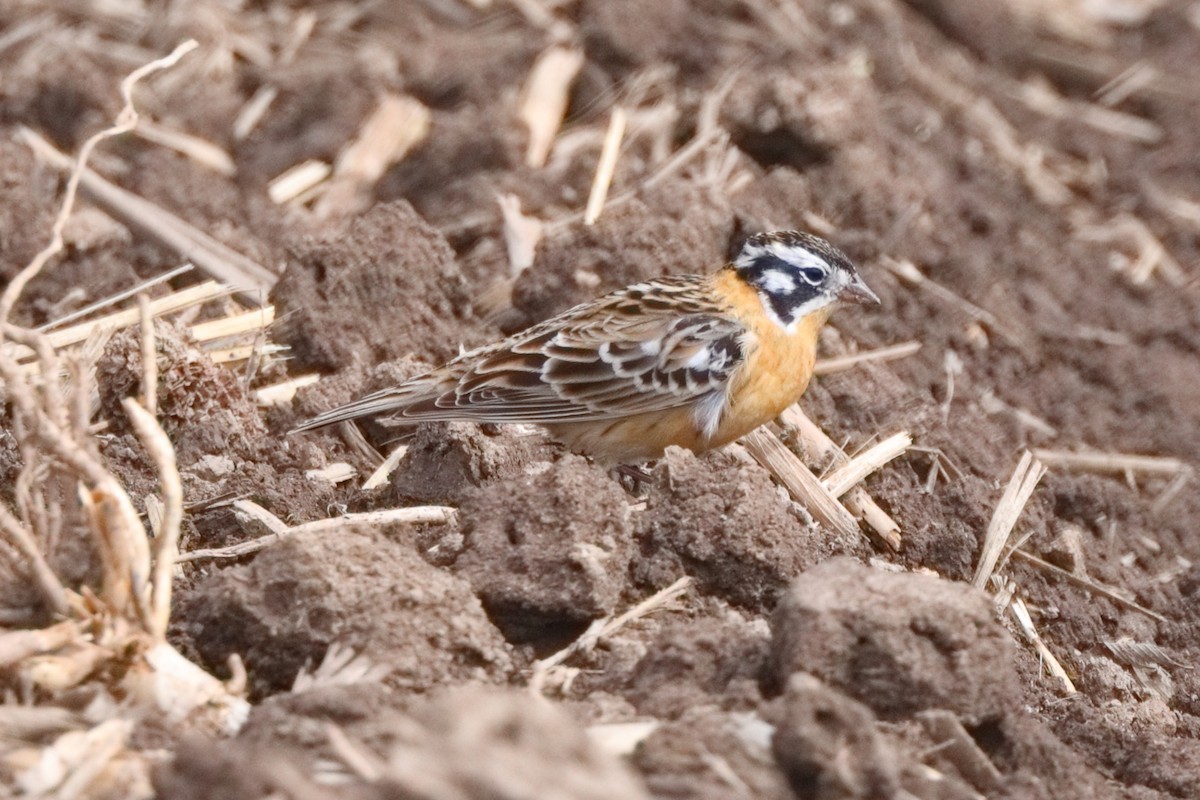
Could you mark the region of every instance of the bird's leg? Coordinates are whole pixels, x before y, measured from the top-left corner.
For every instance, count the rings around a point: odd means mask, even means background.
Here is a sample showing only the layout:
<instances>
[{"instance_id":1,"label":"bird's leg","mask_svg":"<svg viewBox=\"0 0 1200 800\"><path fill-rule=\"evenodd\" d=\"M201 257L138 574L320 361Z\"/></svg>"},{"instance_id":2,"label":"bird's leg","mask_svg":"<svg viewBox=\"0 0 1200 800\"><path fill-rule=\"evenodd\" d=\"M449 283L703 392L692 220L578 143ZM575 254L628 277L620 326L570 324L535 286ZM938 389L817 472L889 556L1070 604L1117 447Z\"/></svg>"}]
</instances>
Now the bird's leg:
<instances>
[{"instance_id":1,"label":"bird's leg","mask_svg":"<svg viewBox=\"0 0 1200 800\"><path fill-rule=\"evenodd\" d=\"M645 465L641 466L633 465L621 465L612 469L610 473L614 480L621 484L627 491L634 495L641 495L644 488L648 487L654 478ZM654 462L650 462L651 467Z\"/></svg>"}]
</instances>

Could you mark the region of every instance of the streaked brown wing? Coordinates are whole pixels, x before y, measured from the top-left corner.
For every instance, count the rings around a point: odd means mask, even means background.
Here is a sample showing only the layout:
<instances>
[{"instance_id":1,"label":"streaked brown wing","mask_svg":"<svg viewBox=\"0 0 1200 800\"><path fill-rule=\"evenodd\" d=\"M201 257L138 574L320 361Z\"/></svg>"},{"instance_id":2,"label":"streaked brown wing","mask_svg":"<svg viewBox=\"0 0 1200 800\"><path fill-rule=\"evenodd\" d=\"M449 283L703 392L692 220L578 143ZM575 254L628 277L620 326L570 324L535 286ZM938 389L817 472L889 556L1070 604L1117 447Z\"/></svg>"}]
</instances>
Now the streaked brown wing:
<instances>
[{"instance_id":1,"label":"streaked brown wing","mask_svg":"<svg viewBox=\"0 0 1200 800\"><path fill-rule=\"evenodd\" d=\"M676 408L704 399L709 410L719 407L731 375L744 360L745 327L705 300L697 278L674 278L640 284L577 307L499 343L468 352L438 370L328 412L304 424L300 430L367 415L387 413L416 420L546 423L607 420L634 414Z\"/></svg>"}]
</instances>

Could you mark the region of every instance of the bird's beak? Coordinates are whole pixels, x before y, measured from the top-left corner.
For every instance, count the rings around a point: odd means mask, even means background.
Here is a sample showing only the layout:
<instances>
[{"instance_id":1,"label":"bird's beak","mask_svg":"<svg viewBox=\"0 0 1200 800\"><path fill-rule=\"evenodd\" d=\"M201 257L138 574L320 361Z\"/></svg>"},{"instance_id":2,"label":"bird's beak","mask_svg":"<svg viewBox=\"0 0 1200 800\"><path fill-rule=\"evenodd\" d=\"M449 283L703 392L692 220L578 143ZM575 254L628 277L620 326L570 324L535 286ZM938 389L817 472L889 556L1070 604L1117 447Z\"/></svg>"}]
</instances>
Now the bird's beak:
<instances>
[{"instance_id":1,"label":"bird's beak","mask_svg":"<svg viewBox=\"0 0 1200 800\"><path fill-rule=\"evenodd\" d=\"M848 303L861 304L881 304L881 300L865 283L857 274L851 283L842 288L838 294L838 300Z\"/></svg>"}]
</instances>

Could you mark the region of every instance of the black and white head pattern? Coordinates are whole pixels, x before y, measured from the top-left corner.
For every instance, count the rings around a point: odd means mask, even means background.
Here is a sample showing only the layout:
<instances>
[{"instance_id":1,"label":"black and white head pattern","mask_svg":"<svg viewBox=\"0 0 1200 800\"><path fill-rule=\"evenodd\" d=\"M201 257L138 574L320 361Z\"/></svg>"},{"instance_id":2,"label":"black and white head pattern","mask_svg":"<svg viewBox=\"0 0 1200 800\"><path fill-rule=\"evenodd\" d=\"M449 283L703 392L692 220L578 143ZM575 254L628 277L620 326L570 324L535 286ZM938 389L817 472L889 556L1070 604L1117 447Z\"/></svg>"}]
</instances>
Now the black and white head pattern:
<instances>
[{"instance_id":1,"label":"black and white head pattern","mask_svg":"<svg viewBox=\"0 0 1200 800\"><path fill-rule=\"evenodd\" d=\"M766 309L781 326L790 329L802 318L840 299L844 291L853 286L863 285L853 264L846 255L824 240L806 233L794 231L780 231L753 235L744 243L732 266L746 282L757 289Z\"/></svg>"}]
</instances>

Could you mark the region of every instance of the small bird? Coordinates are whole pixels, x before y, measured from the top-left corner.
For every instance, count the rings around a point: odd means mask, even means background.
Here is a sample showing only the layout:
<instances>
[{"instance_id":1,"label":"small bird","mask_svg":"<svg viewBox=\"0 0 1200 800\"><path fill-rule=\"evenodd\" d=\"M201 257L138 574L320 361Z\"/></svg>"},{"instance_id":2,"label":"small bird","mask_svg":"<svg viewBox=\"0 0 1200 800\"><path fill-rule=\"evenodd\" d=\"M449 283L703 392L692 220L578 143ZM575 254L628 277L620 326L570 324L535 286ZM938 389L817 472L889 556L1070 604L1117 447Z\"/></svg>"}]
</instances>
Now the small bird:
<instances>
[{"instance_id":1,"label":"small bird","mask_svg":"<svg viewBox=\"0 0 1200 800\"><path fill-rule=\"evenodd\" d=\"M845 254L816 236L794 230L751 235L734 260L714 274L659 278L632 285L576 307L501 341L468 351L441 367L312 418L292 431L303 431L359 417L388 414L396 421L471 421L483 423L536 423L572 449L611 464L634 464L658 458L672 444L700 452L726 445L774 418L803 394L813 373L818 333L836 304L880 302Z\"/></svg>"}]
</instances>

